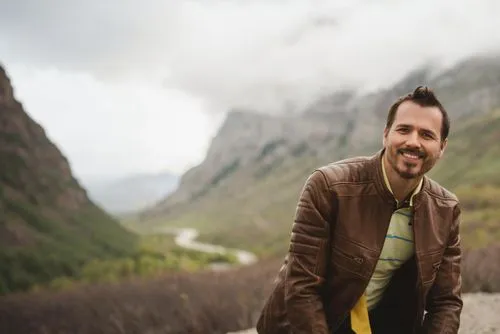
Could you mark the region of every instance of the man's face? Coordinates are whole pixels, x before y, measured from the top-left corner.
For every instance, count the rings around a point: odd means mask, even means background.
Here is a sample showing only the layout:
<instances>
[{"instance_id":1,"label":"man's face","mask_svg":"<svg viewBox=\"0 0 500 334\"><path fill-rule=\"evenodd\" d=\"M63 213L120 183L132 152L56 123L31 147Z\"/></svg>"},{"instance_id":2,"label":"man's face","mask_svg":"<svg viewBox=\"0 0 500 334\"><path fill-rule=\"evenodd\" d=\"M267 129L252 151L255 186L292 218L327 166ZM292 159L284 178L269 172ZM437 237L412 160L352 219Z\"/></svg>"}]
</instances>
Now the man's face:
<instances>
[{"instance_id":1,"label":"man's face","mask_svg":"<svg viewBox=\"0 0 500 334\"><path fill-rule=\"evenodd\" d=\"M383 144L385 148L387 159L391 168L400 176L405 179L413 179L421 176L428 172L442 155L448 141L441 141L441 133L442 115L438 107L422 107L411 101L405 101L399 106L393 123L391 127L384 130Z\"/></svg>"}]
</instances>

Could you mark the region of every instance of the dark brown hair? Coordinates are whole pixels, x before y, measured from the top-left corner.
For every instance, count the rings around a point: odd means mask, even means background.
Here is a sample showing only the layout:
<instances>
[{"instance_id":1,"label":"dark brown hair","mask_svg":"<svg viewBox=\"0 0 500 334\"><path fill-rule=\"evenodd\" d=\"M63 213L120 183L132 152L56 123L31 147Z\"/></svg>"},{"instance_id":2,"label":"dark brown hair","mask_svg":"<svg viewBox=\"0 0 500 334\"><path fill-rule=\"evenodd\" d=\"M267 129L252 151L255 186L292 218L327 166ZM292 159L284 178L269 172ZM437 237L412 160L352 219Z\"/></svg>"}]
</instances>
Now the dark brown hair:
<instances>
[{"instance_id":1,"label":"dark brown hair","mask_svg":"<svg viewBox=\"0 0 500 334\"><path fill-rule=\"evenodd\" d=\"M394 121L398 107L405 101L411 101L417 104L422 107L438 107L442 114L441 141L443 141L449 136L450 122L449 117L446 110L430 88L425 86L418 86L413 92L401 97L390 107L389 112L387 117L386 128L390 128Z\"/></svg>"}]
</instances>

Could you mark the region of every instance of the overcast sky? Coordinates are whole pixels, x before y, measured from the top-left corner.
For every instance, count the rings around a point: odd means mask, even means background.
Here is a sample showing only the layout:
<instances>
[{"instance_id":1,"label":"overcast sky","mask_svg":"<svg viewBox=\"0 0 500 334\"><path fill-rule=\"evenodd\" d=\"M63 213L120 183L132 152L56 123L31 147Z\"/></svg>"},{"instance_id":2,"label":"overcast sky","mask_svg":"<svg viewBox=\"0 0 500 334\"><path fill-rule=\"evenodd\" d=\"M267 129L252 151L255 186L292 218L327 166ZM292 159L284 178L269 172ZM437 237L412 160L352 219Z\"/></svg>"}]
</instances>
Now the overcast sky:
<instances>
[{"instance_id":1,"label":"overcast sky","mask_svg":"<svg viewBox=\"0 0 500 334\"><path fill-rule=\"evenodd\" d=\"M0 0L0 63L4 64L13 82L17 98L25 105L27 112L45 128L49 136L70 160L74 173L84 180L92 177L169 170L180 173L201 160L226 111L232 106L245 106L271 112L279 110L284 100L300 106L322 93L341 87L361 87L365 89L388 85L410 69L431 59L450 64L464 57L500 46L500 2L496 0L469 1L337 0L328 1L218 0L150 0L142 2L129 0L89 0L85 1L49 0Z\"/></svg>"}]
</instances>

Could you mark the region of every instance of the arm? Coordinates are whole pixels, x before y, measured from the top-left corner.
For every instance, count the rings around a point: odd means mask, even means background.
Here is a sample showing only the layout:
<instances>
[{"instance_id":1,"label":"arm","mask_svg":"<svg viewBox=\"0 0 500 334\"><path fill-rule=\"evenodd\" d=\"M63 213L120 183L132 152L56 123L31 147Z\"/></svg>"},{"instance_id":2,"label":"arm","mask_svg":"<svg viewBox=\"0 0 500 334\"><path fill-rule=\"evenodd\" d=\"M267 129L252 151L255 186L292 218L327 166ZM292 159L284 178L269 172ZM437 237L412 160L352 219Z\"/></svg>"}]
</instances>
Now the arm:
<instances>
[{"instance_id":1,"label":"arm","mask_svg":"<svg viewBox=\"0 0 500 334\"><path fill-rule=\"evenodd\" d=\"M293 224L289 249L289 262L286 274L285 291L285 300L288 317L291 327L291 333L297 334L302 333L327 334L328 330L320 290L325 280L326 262L328 247L328 242L333 202L325 176L321 171L317 170L307 179L299 199Z\"/></svg>"},{"instance_id":2,"label":"arm","mask_svg":"<svg viewBox=\"0 0 500 334\"><path fill-rule=\"evenodd\" d=\"M445 250L442 261L433 286L429 292L427 304L427 312L424 322L424 334L432 334L444 333L454 334L458 333L463 302L461 298L461 290L462 286L461 273L461 250L459 228L461 213L458 204L454 210L453 221L447 248Z\"/></svg>"}]
</instances>

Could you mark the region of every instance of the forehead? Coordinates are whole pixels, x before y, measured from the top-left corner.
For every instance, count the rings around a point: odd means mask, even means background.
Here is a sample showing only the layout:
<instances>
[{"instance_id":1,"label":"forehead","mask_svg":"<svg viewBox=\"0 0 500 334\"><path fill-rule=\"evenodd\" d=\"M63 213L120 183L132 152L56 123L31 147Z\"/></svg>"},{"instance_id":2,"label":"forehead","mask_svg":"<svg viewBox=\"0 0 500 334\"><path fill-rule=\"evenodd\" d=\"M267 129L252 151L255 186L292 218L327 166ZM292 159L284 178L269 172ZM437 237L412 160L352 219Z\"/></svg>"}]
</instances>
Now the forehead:
<instances>
[{"instance_id":1,"label":"forehead","mask_svg":"<svg viewBox=\"0 0 500 334\"><path fill-rule=\"evenodd\" d=\"M393 126L402 125L409 125L416 128L430 130L438 134L440 134L443 115L438 107L423 107L411 101L404 101L398 108L394 119Z\"/></svg>"}]
</instances>

